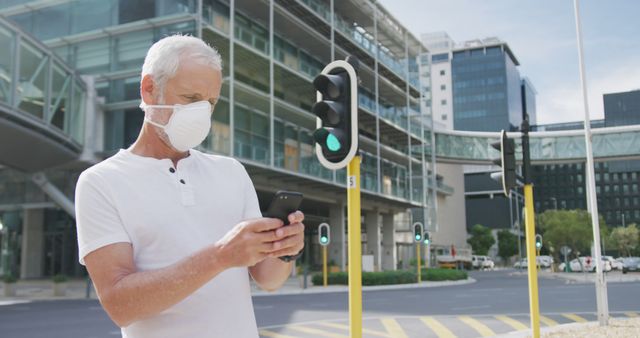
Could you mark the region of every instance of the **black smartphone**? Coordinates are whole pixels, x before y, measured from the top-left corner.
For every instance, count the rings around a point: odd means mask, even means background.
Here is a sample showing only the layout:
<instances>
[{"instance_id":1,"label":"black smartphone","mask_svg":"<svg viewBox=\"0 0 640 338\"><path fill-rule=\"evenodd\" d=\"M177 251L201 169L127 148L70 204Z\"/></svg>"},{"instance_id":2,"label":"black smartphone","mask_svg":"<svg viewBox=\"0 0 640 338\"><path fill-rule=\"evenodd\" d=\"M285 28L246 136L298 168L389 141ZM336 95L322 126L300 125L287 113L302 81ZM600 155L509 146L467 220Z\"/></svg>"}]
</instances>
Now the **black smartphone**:
<instances>
[{"instance_id":1,"label":"black smartphone","mask_svg":"<svg viewBox=\"0 0 640 338\"><path fill-rule=\"evenodd\" d=\"M298 210L301 203L303 199L303 194L298 192L284 191L278 191L274 196L267 210L264 214L264 217L275 218L279 219L283 221L285 225L289 225L288 215Z\"/></svg>"},{"instance_id":2,"label":"black smartphone","mask_svg":"<svg viewBox=\"0 0 640 338\"><path fill-rule=\"evenodd\" d=\"M298 210L304 195L298 192L284 191L278 191L274 196L267 210L264 214L264 217L275 218L282 220L285 226L289 224L288 215ZM288 262L295 260L300 256L300 252L298 255L290 256L285 256L279 257L282 261Z\"/></svg>"}]
</instances>

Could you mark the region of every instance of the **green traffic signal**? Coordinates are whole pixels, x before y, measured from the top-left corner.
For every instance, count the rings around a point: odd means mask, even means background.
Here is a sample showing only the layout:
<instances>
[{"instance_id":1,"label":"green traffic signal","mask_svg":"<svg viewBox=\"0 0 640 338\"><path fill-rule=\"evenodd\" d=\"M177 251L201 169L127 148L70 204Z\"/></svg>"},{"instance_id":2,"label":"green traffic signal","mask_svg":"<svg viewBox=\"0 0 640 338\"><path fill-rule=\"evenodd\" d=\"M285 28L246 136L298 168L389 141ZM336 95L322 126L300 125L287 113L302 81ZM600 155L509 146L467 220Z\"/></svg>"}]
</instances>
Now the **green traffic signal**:
<instances>
[{"instance_id":1,"label":"green traffic signal","mask_svg":"<svg viewBox=\"0 0 640 338\"><path fill-rule=\"evenodd\" d=\"M415 235L416 241L420 241L421 239L421 235L417 234Z\"/></svg>"},{"instance_id":2,"label":"green traffic signal","mask_svg":"<svg viewBox=\"0 0 640 338\"><path fill-rule=\"evenodd\" d=\"M327 237L323 236L321 238L321 243L327 243L328 239Z\"/></svg>"},{"instance_id":3,"label":"green traffic signal","mask_svg":"<svg viewBox=\"0 0 640 338\"><path fill-rule=\"evenodd\" d=\"M336 136L330 133L329 133L326 139L326 143L327 147L330 151L336 152L340 150L342 148L340 142Z\"/></svg>"},{"instance_id":4,"label":"green traffic signal","mask_svg":"<svg viewBox=\"0 0 640 338\"><path fill-rule=\"evenodd\" d=\"M536 248L539 248L537 249L541 248L542 244L540 242L536 242Z\"/></svg>"}]
</instances>

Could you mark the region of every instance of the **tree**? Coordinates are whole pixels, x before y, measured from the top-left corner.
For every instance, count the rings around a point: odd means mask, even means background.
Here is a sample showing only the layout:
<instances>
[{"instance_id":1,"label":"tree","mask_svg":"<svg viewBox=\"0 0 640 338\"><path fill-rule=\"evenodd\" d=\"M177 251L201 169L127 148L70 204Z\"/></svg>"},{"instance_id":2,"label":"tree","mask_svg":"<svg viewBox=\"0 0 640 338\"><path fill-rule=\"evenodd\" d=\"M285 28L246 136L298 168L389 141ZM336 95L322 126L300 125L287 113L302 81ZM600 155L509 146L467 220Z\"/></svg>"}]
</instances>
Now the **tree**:
<instances>
[{"instance_id":1,"label":"tree","mask_svg":"<svg viewBox=\"0 0 640 338\"><path fill-rule=\"evenodd\" d=\"M543 244L552 251L555 255L559 255L560 248L564 246L571 248L573 254L577 257L581 254L589 254L593 240L593 236L591 220L589 213L585 210L578 209L576 210L548 210L543 213L536 216L537 224L539 231L543 236ZM601 231L601 238L606 238L607 231L607 227L604 220L601 216L599 220ZM560 256L555 258L559 260Z\"/></svg>"},{"instance_id":2,"label":"tree","mask_svg":"<svg viewBox=\"0 0 640 338\"><path fill-rule=\"evenodd\" d=\"M495 244L495 240L492 234L490 229L480 224L475 224L471 229L471 237L467 241L472 247L474 253L478 255L486 255L491 246Z\"/></svg>"},{"instance_id":3,"label":"tree","mask_svg":"<svg viewBox=\"0 0 640 338\"><path fill-rule=\"evenodd\" d=\"M509 258L513 256L517 253L518 247L518 240L517 236L512 233L508 230L501 230L497 233L498 241L498 256L500 256L506 264Z\"/></svg>"},{"instance_id":4,"label":"tree","mask_svg":"<svg viewBox=\"0 0 640 338\"><path fill-rule=\"evenodd\" d=\"M626 227L619 227L614 229L611 234L610 237L613 245L615 245L621 255L631 256L634 249L638 248L640 237L640 231L635 224L631 224Z\"/></svg>"}]
</instances>

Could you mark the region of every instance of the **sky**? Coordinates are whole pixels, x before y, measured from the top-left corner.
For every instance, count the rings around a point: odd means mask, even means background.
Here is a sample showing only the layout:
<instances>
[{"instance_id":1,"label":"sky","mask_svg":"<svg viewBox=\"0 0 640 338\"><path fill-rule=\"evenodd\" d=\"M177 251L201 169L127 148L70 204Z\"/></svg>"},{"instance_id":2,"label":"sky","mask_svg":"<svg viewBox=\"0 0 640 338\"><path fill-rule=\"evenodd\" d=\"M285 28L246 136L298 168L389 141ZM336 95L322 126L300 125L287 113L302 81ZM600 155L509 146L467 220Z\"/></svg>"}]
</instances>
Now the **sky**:
<instances>
[{"instance_id":1,"label":"sky","mask_svg":"<svg viewBox=\"0 0 640 338\"><path fill-rule=\"evenodd\" d=\"M496 37L508 43L520 63L519 70L521 75L529 78L537 91L537 123L542 124L584 120L584 106L580 80L573 0L376 0L381 4L419 39L422 33L445 31L457 43L479 38ZM580 0L580 7L590 119L604 119L603 94L640 89L640 0Z\"/></svg>"}]
</instances>

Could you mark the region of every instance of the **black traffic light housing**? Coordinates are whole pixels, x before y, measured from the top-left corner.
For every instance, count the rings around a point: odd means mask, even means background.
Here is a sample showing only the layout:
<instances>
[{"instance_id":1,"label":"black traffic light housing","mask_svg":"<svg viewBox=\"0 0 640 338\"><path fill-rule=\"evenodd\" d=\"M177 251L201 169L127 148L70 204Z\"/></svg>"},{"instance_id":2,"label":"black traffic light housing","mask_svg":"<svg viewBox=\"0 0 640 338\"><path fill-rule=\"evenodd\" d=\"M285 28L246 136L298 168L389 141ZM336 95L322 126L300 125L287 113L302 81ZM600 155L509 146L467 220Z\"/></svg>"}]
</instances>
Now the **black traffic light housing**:
<instances>
[{"instance_id":1,"label":"black traffic light housing","mask_svg":"<svg viewBox=\"0 0 640 338\"><path fill-rule=\"evenodd\" d=\"M417 244L418 243L422 242L423 238L423 232L424 234L423 225L419 222L417 222L413 224L414 234L414 240Z\"/></svg>"},{"instance_id":2,"label":"black traffic light housing","mask_svg":"<svg viewBox=\"0 0 640 338\"><path fill-rule=\"evenodd\" d=\"M538 250L542 248L542 236L538 234L538 235L535 236L535 245Z\"/></svg>"},{"instance_id":3,"label":"black traffic light housing","mask_svg":"<svg viewBox=\"0 0 640 338\"><path fill-rule=\"evenodd\" d=\"M316 153L319 160L324 167L335 170L344 168L355 155L358 147L358 135L357 104L358 100L357 93L357 78L356 69L352 64L358 65L354 58L347 61L339 60L328 64L318 76L314 79L313 84L317 92L317 101L312 108L313 113L317 116L317 128L313 133L313 137L316 144Z\"/></svg>"},{"instance_id":4,"label":"black traffic light housing","mask_svg":"<svg viewBox=\"0 0 640 338\"><path fill-rule=\"evenodd\" d=\"M501 167L501 178L504 195L509 196L511 189L515 188L517 184L516 164L515 153L515 141L507 137L506 133L503 129L501 132L500 140L491 144L492 147L500 152L500 158L493 160L493 163Z\"/></svg>"},{"instance_id":5,"label":"black traffic light housing","mask_svg":"<svg viewBox=\"0 0 640 338\"><path fill-rule=\"evenodd\" d=\"M323 223L319 225L319 236L318 240L320 245L324 246L329 245L330 241L330 228L328 224L327 223Z\"/></svg>"},{"instance_id":6,"label":"black traffic light housing","mask_svg":"<svg viewBox=\"0 0 640 338\"><path fill-rule=\"evenodd\" d=\"M430 235L428 231L425 231L423 237L424 243L425 245L429 245L430 241Z\"/></svg>"}]
</instances>

